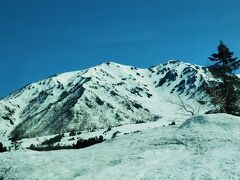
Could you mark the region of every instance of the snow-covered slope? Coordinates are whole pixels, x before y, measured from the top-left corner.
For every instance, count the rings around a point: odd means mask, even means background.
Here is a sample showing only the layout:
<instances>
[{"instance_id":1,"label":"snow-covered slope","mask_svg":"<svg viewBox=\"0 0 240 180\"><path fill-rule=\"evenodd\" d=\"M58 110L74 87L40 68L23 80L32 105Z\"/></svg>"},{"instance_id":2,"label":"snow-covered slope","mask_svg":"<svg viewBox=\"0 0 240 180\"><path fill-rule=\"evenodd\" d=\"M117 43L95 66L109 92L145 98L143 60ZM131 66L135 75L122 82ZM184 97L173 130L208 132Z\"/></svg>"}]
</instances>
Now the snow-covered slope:
<instances>
[{"instance_id":1,"label":"snow-covered slope","mask_svg":"<svg viewBox=\"0 0 240 180\"><path fill-rule=\"evenodd\" d=\"M110 179L118 180L131 179L172 179L176 180L189 179L217 179L221 180L234 179L240 179L240 118L224 114L216 114L214 115L207 115L191 118L187 120L179 126L168 126L144 131L119 137L88 148L76 150L65 150L46 152L39 152L27 150L21 151L13 151L0 154L0 178L13 179L75 179L93 180Z\"/></svg>"},{"instance_id":2,"label":"snow-covered slope","mask_svg":"<svg viewBox=\"0 0 240 180\"><path fill-rule=\"evenodd\" d=\"M204 82L212 80L210 73L204 67L172 60L166 63L146 69L142 69L113 63L106 63L85 70L60 74L38 82L30 84L0 101L0 135L5 137L10 135L12 139L28 138L67 132L74 130L81 131L85 130L90 131L127 124L160 120L166 117L179 117L178 106L169 102L176 101L176 97L179 95L185 100L194 104L194 107L198 106L197 99L202 95ZM207 111L204 108L202 112Z\"/></svg>"}]
</instances>

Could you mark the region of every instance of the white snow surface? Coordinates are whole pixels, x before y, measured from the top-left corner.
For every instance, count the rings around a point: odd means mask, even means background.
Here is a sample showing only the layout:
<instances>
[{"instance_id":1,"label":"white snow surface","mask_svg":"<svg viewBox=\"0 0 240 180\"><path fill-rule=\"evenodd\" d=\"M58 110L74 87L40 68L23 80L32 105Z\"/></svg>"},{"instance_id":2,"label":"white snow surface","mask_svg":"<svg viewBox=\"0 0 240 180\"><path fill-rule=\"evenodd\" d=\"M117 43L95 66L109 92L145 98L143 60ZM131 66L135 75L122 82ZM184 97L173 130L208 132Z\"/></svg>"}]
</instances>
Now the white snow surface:
<instances>
[{"instance_id":1,"label":"white snow surface","mask_svg":"<svg viewBox=\"0 0 240 180\"><path fill-rule=\"evenodd\" d=\"M170 121L170 120L166 118L158 121L141 123L137 124L128 124L116 127L112 127L111 129L103 129L92 132L86 132L88 131L83 132L79 135L70 136L69 133L64 133L64 137L58 142L54 143L53 146L71 146L74 144L76 144L78 139L87 139L102 136L106 140L112 139L113 135L117 137L132 133L135 133L143 130L157 128L164 126ZM36 147L41 146L41 143L49 139L54 137L59 134L56 134L52 135L33 138L25 138L18 141L17 140L18 148L16 149L26 149L33 145ZM171 119L175 122L176 119Z\"/></svg>"},{"instance_id":2,"label":"white snow surface","mask_svg":"<svg viewBox=\"0 0 240 180\"><path fill-rule=\"evenodd\" d=\"M87 148L75 150L63 150L47 152L39 152L28 150L13 151L0 154L0 178L9 179L40 179L63 180L67 179L94 180L103 180L107 179L116 180L134 179L138 180L147 179L154 179L158 180L165 179L183 180L198 179L216 179L224 180L233 179L240 180L240 118L234 116L223 114L214 114L212 115L197 116L186 120L181 125L160 127L152 129L147 129L140 132L121 136ZM168 120L173 122L173 119Z\"/></svg>"}]
</instances>

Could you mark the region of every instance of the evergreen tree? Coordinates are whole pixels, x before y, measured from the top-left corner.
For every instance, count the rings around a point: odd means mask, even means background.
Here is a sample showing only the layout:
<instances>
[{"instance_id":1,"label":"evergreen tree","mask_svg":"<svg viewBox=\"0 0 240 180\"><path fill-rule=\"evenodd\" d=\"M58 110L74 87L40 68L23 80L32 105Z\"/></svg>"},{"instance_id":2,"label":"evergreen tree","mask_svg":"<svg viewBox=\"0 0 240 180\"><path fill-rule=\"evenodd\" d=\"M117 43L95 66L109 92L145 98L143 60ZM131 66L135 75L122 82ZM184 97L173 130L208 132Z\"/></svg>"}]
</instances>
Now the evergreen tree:
<instances>
[{"instance_id":1,"label":"evergreen tree","mask_svg":"<svg viewBox=\"0 0 240 180\"><path fill-rule=\"evenodd\" d=\"M208 59L212 61L216 61L216 63L214 65L216 69L218 67L222 74L223 75L227 73L233 73L233 71L238 69L240 66L240 60L236 60L239 58L233 56L234 53L230 51L228 47L222 42L224 41L220 41L220 43L218 47L218 53L213 53L210 58Z\"/></svg>"},{"instance_id":2,"label":"evergreen tree","mask_svg":"<svg viewBox=\"0 0 240 180\"><path fill-rule=\"evenodd\" d=\"M210 87L210 92L215 92L209 94L213 96L213 101L217 102L216 101L217 98L219 103L220 101L221 103L220 108L220 112L228 113L230 114L239 115L238 93L236 89L239 85L239 79L233 72L239 68L240 66L240 60L236 60L239 58L233 56L234 53L230 51L228 47L221 41L218 47L218 53L216 53L212 54L210 58L208 59L215 62L215 64L209 67L209 70L218 78L222 79L222 82L217 84L213 87Z\"/></svg>"}]
</instances>

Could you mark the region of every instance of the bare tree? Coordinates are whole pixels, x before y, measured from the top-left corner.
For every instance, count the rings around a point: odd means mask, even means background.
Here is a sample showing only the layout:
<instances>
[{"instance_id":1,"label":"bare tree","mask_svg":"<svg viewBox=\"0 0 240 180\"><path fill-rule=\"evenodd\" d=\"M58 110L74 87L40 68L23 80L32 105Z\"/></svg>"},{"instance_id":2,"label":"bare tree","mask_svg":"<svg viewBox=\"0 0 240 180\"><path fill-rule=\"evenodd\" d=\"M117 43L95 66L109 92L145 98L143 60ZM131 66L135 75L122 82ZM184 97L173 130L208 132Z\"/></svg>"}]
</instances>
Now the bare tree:
<instances>
[{"instance_id":1,"label":"bare tree","mask_svg":"<svg viewBox=\"0 0 240 180\"><path fill-rule=\"evenodd\" d=\"M223 97L222 92L220 88L207 87L207 91L208 91L212 99L213 104L215 108L215 112L218 107L222 113L227 113L226 108L225 110L225 106L227 94L227 92ZM228 89L227 90L228 92Z\"/></svg>"},{"instance_id":2,"label":"bare tree","mask_svg":"<svg viewBox=\"0 0 240 180\"><path fill-rule=\"evenodd\" d=\"M166 100L166 102L176 105L180 108L179 109L178 113L184 116L191 117L197 115L199 115L202 109L206 107L207 103L207 101L202 97L195 101L195 103L192 102L194 101L184 101L178 94L178 99L174 101L169 99Z\"/></svg>"},{"instance_id":3,"label":"bare tree","mask_svg":"<svg viewBox=\"0 0 240 180\"><path fill-rule=\"evenodd\" d=\"M240 101L240 79L236 76L233 76L226 78L224 83L223 80L209 83L205 86L206 92L211 98L211 102L214 106L214 108L213 112L216 112L227 113L235 115L239 115ZM227 86L224 84L228 84Z\"/></svg>"}]
</instances>

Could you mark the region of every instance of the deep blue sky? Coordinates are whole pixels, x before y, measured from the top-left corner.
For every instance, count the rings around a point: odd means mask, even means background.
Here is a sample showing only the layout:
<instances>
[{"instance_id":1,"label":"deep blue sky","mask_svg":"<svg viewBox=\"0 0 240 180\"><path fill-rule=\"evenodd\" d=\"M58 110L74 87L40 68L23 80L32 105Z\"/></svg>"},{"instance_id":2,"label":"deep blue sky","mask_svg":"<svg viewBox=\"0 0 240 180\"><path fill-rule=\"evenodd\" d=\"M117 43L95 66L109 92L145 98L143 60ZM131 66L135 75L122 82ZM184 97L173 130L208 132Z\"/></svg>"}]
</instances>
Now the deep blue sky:
<instances>
[{"instance_id":1,"label":"deep blue sky","mask_svg":"<svg viewBox=\"0 0 240 180\"><path fill-rule=\"evenodd\" d=\"M161 63L169 59L178 59L203 65L208 65L207 57L216 50L219 40L222 39L236 55L240 56L240 25L239 21L240 13L239 9L240 5L240 0L125 0L13 0L0 0L0 60L1 64L0 69L0 96L4 96L28 83L45 78L53 74L69 71L83 69L107 61L114 61L118 63L127 64L139 67L147 67Z\"/></svg>"}]
</instances>

